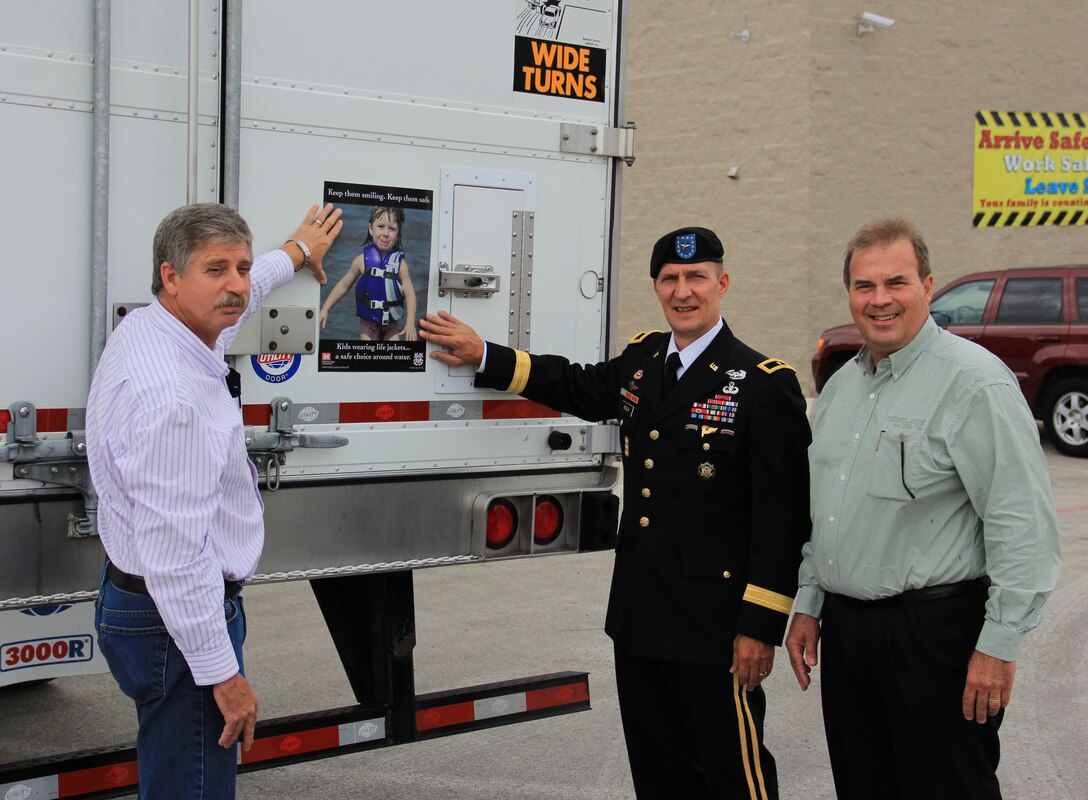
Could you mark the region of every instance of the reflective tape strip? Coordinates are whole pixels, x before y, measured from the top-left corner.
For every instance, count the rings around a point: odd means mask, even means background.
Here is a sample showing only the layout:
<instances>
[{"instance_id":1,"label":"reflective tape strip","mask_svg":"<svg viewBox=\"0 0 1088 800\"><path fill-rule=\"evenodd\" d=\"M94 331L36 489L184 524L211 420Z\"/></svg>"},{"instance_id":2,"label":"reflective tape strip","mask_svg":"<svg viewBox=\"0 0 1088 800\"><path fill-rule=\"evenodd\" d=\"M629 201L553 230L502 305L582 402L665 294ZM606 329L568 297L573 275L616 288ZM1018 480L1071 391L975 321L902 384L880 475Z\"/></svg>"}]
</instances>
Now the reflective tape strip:
<instances>
[{"instance_id":1,"label":"reflective tape strip","mask_svg":"<svg viewBox=\"0 0 1088 800\"><path fill-rule=\"evenodd\" d=\"M45 800L60 797L59 792L57 776L52 775L4 784L0 784L0 798L13 798L17 800Z\"/></svg>"},{"instance_id":2,"label":"reflective tape strip","mask_svg":"<svg viewBox=\"0 0 1088 800\"><path fill-rule=\"evenodd\" d=\"M58 793L55 797L62 798L81 796L94 792L136 786L138 782L138 770L136 761L118 763L61 773L57 777Z\"/></svg>"},{"instance_id":3,"label":"reflective tape strip","mask_svg":"<svg viewBox=\"0 0 1088 800\"><path fill-rule=\"evenodd\" d=\"M559 412L541 404L518 398L499 400L444 402L414 401L375 402L348 402L337 404L297 403L297 408L333 405L333 409L317 419L315 423L368 423L489 419L512 419L553 418L561 416ZM271 409L269 403L257 404L245 404L242 411L244 424L259 427L267 427L271 419ZM0 435L4 428L0 424Z\"/></svg>"},{"instance_id":4,"label":"reflective tape strip","mask_svg":"<svg viewBox=\"0 0 1088 800\"><path fill-rule=\"evenodd\" d=\"M752 585L748 585L742 600L788 615L792 611L794 599L788 596Z\"/></svg>"},{"instance_id":5,"label":"reflective tape strip","mask_svg":"<svg viewBox=\"0 0 1088 800\"><path fill-rule=\"evenodd\" d=\"M475 720L499 717L517 713L521 713L527 711L527 700L525 692L511 694L473 701Z\"/></svg>"},{"instance_id":6,"label":"reflective tape strip","mask_svg":"<svg viewBox=\"0 0 1088 800\"><path fill-rule=\"evenodd\" d=\"M66 432L70 430L82 428L86 409L53 408L37 408L35 412L36 418L36 429L38 433L55 432ZM0 409L0 434L4 433L12 419L10 411L6 409Z\"/></svg>"},{"instance_id":7,"label":"reflective tape strip","mask_svg":"<svg viewBox=\"0 0 1088 800\"><path fill-rule=\"evenodd\" d=\"M300 730L278 735L264 736L255 739L252 748L247 752L240 751L240 765L268 761L310 753L322 752L385 738L385 718L378 717L335 725L330 725Z\"/></svg>"},{"instance_id":8,"label":"reflective tape strip","mask_svg":"<svg viewBox=\"0 0 1088 800\"><path fill-rule=\"evenodd\" d=\"M385 735L385 721L383 717L357 722L339 725L340 745L348 745L384 739Z\"/></svg>"},{"instance_id":9,"label":"reflective tape strip","mask_svg":"<svg viewBox=\"0 0 1088 800\"><path fill-rule=\"evenodd\" d=\"M526 388L529 377L531 366L530 356L525 351L515 350L515 366L512 380L506 391L520 394Z\"/></svg>"},{"instance_id":10,"label":"reflective tape strip","mask_svg":"<svg viewBox=\"0 0 1088 800\"><path fill-rule=\"evenodd\" d=\"M486 420L503 419L518 419L557 418L561 416L560 412L538 403L518 398L497 400L486 400L482 402L482 418Z\"/></svg>"},{"instance_id":11,"label":"reflective tape strip","mask_svg":"<svg viewBox=\"0 0 1088 800\"><path fill-rule=\"evenodd\" d=\"M507 716L589 702L588 680L578 680L571 683L492 696L469 701L462 701L420 709L416 713L416 731L433 730Z\"/></svg>"}]
</instances>

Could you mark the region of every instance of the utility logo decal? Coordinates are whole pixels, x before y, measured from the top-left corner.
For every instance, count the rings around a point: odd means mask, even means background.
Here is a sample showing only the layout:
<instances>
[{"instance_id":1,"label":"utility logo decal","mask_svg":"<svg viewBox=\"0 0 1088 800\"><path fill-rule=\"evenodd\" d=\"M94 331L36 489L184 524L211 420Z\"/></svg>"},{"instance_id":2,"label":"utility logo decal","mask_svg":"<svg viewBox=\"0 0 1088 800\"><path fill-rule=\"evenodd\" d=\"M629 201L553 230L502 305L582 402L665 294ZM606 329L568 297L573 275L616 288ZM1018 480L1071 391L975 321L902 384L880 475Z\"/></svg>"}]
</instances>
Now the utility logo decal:
<instances>
[{"instance_id":1,"label":"utility logo decal","mask_svg":"<svg viewBox=\"0 0 1088 800\"><path fill-rule=\"evenodd\" d=\"M301 363L301 356L296 354L261 354L251 356L251 363L256 375L266 382L275 384L287 381L296 373Z\"/></svg>"}]
</instances>

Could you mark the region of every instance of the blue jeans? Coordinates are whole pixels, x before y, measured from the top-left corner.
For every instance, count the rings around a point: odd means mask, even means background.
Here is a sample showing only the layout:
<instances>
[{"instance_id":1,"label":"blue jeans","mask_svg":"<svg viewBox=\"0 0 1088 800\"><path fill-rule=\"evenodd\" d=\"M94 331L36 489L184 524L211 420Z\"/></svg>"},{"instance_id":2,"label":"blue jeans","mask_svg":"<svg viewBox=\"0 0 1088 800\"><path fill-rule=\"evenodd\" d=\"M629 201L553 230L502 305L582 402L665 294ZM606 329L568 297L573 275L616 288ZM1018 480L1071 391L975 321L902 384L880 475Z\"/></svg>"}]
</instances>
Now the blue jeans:
<instances>
[{"instance_id":1,"label":"blue jeans","mask_svg":"<svg viewBox=\"0 0 1088 800\"><path fill-rule=\"evenodd\" d=\"M168 633L151 597L118 589L103 575L96 607L95 625L101 650L122 691L135 701L138 719L137 756L139 775L139 799L166 798L181 800L234 800L239 745L223 748L217 744L225 723L210 686L197 686L185 659ZM230 638L241 668L246 623L241 595L224 600L224 612Z\"/></svg>"}]
</instances>

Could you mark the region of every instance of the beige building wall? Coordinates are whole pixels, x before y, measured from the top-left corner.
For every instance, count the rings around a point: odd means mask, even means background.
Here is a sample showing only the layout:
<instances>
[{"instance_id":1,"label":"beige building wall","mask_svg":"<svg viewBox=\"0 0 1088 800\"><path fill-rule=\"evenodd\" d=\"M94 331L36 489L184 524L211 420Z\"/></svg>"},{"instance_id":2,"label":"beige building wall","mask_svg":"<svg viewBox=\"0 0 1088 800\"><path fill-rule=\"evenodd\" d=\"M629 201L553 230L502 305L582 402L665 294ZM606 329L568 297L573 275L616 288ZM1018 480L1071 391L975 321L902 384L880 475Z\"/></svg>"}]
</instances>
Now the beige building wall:
<instances>
[{"instance_id":1,"label":"beige building wall","mask_svg":"<svg viewBox=\"0 0 1088 800\"><path fill-rule=\"evenodd\" d=\"M1088 112L1081 52L1088 32L1088 4L1082 0L1046 0L1033 4L999 0L634 0L628 5L627 118L637 123L637 161L624 174L618 350L634 332L665 325L648 276L648 255L657 236L683 225L705 225L722 236L732 284L721 307L732 329L755 348L795 365L807 391L812 391L810 361L819 331L850 320L840 280L844 245L860 224L883 214L902 214L919 225L930 246L937 287L966 272L1011 266L1088 262L1086 227L972 228L974 114L977 110ZM870 11L896 20L893 28L857 35L861 12ZM737 180L727 177L732 165L740 170Z\"/></svg>"}]
</instances>

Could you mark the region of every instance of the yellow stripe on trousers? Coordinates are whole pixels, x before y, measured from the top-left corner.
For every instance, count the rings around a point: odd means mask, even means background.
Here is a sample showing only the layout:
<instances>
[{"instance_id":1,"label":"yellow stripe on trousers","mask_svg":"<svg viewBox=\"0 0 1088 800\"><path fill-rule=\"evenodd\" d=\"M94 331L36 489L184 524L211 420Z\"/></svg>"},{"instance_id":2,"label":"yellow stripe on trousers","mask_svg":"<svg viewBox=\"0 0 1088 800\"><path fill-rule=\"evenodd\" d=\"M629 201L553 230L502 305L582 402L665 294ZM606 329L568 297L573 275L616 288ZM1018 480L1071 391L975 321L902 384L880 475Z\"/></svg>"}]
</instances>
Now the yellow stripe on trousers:
<instances>
[{"instance_id":1,"label":"yellow stripe on trousers","mask_svg":"<svg viewBox=\"0 0 1088 800\"><path fill-rule=\"evenodd\" d=\"M741 756L749 789L749 795L752 800L768 800L760 760L760 745L755 724L747 700L747 693L736 674L733 674L733 691L738 720L738 728Z\"/></svg>"}]
</instances>

